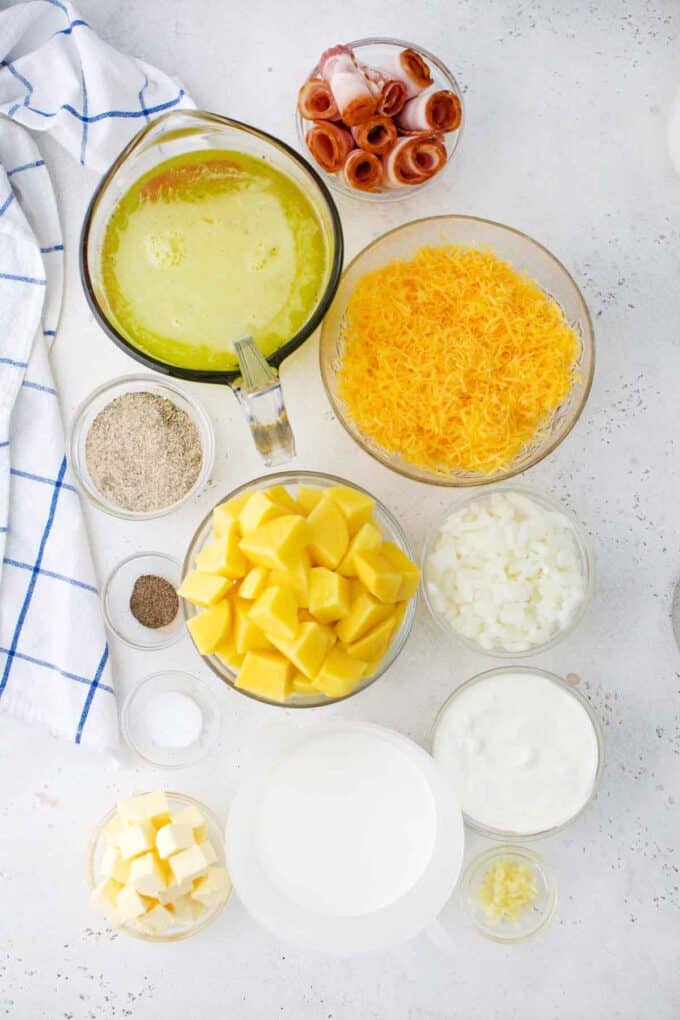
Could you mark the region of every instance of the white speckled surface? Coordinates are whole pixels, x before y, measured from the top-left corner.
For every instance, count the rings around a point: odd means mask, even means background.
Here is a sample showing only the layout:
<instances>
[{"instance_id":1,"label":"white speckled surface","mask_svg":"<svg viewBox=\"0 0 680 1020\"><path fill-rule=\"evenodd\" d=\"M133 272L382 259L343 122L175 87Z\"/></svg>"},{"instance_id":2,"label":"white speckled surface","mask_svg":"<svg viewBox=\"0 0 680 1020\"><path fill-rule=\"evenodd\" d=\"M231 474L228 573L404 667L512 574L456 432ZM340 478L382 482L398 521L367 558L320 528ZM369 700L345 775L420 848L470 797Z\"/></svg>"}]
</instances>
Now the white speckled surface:
<instances>
[{"instance_id":1,"label":"white speckled surface","mask_svg":"<svg viewBox=\"0 0 680 1020\"><path fill-rule=\"evenodd\" d=\"M504 221L539 238L571 268L591 307L597 332L598 362L593 394L581 422L556 454L524 477L569 502L594 539L598 564L597 596L585 620L565 642L532 662L558 671L582 673L605 728L608 762L600 798L573 828L538 847L558 873L561 899L557 920L540 939L519 947L501 947L479 939L453 911L454 956L446 956L423 937L387 956L343 960L304 956L259 931L234 901L215 927L185 943L155 947L106 932L87 904L83 858L91 827L119 793L163 783L195 795L225 813L250 733L272 713L228 691L221 692L224 721L220 748L211 760L189 771L165 778L129 761L116 772L100 759L3 719L0 743L2 784L0 858L0 1007L15 1020L78 1018L234 1017L240 1020L473 1020L676 1020L680 1013L680 659L668 621L672 590L680 571L680 443L677 438L680 385L680 183L664 150L665 116L680 81L678 2L459 0L392 0L347 0L343 3L195 0L82 0L81 14L114 43L181 75L198 102L294 140L293 105L296 88L322 48L341 39L387 33L420 42L448 62L466 89L468 125L453 172L424 195L379 210L346 200L341 207L349 256L390 226L439 211L468 212ZM374 490L403 520L417 545L453 495L395 477L361 453L332 418L318 377L315 340L286 362L283 376L299 449L298 466L345 472ZM47 140L43 146L60 198L70 271L64 317L54 362L66 416L96 384L135 367L100 334L86 308L76 272L76 241L92 180ZM390 724L425 743L436 709L456 683L494 662L446 647L422 611L401 659L380 683L333 713ZM218 427L218 465L210 488L192 507L160 523L130 525L88 512L101 579L124 555L147 547L182 553L195 525L218 496L260 470L233 397L205 387L201 395ZM187 642L153 656L112 647L118 680L125 691L150 671L169 665L201 668Z\"/></svg>"}]
</instances>

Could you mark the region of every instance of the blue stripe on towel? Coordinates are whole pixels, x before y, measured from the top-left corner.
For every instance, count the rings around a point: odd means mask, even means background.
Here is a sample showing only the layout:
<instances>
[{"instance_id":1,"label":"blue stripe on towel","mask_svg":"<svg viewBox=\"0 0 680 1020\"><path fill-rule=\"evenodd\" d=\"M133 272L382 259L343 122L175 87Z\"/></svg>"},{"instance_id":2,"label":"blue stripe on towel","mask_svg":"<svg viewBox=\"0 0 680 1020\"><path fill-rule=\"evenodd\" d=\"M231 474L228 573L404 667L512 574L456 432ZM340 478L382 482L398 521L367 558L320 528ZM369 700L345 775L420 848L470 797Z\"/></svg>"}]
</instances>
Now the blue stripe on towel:
<instances>
[{"instance_id":1,"label":"blue stripe on towel","mask_svg":"<svg viewBox=\"0 0 680 1020\"><path fill-rule=\"evenodd\" d=\"M46 247L40 247L40 253L45 254L60 251L64 251L64 246L62 243Z\"/></svg>"},{"instance_id":2,"label":"blue stripe on towel","mask_svg":"<svg viewBox=\"0 0 680 1020\"><path fill-rule=\"evenodd\" d=\"M7 172L7 176L8 178L15 174L22 172L29 169L41 167L45 165L45 161L41 159L39 160L17 166Z\"/></svg>"},{"instance_id":3,"label":"blue stripe on towel","mask_svg":"<svg viewBox=\"0 0 680 1020\"><path fill-rule=\"evenodd\" d=\"M38 572L42 575L54 579L63 581L68 584L91 592L98 595L97 587L62 574L40 567ZM6 565L25 570L32 570L35 568L30 564L5 557L3 561Z\"/></svg>"},{"instance_id":4,"label":"blue stripe on towel","mask_svg":"<svg viewBox=\"0 0 680 1020\"><path fill-rule=\"evenodd\" d=\"M0 216L2 216L10 205L14 199L14 194L11 190L7 197L0 207Z\"/></svg>"},{"instance_id":5,"label":"blue stripe on towel","mask_svg":"<svg viewBox=\"0 0 680 1020\"><path fill-rule=\"evenodd\" d=\"M178 95L173 99L152 107L145 107L139 110L111 110L102 112L98 114L85 116L69 104L62 104L56 112L44 111L29 105L28 109L32 112L46 118L56 117L63 110L69 113L81 121L86 120L88 124L94 123L107 118L137 118L161 112L174 106L179 103L185 94L184 89L180 89Z\"/></svg>"},{"instance_id":6,"label":"blue stripe on towel","mask_svg":"<svg viewBox=\"0 0 680 1020\"><path fill-rule=\"evenodd\" d=\"M0 279L3 279L11 281L21 282L33 284L41 286L46 286L46 279L37 278L20 275L12 274L4 272L0 272Z\"/></svg>"},{"instance_id":7,"label":"blue stripe on towel","mask_svg":"<svg viewBox=\"0 0 680 1020\"><path fill-rule=\"evenodd\" d=\"M0 364L4 364L12 367L21 368L27 368L27 362L19 361L6 357L0 357Z\"/></svg>"},{"instance_id":8,"label":"blue stripe on towel","mask_svg":"<svg viewBox=\"0 0 680 1020\"><path fill-rule=\"evenodd\" d=\"M52 395L56 396L56 390L52 387L51 387L28 380L24 380L22 384L24 387L48 393Z\"/></svg>"},{"instance_id":9,"label":"blue stripe on towel","mask_svg":"<svg viewBox=\"0 0 680 1020\"><path fill-rule=\"evenodd\" d=\"M71 491L76 492L76 488L71 484L59 481L59 482L49 478L15 468L11 468L9 472L13 475L52 486L56 486L58 484L60 488Z\"/></svg>"},{"instance_id":10,"label":"blue stripe on towel","mask_svg":"<svg viewBox=\"0 0 680 1020\"><path fill-rule=\"evenodd\" d=\"M54 664L29 655L25 653L15 652L13 657L17 659L31 663L56 672L65 677L79 683L89 685L91 684L91 680L86 678L62 669ZM112 694L114 693L113 688L105 684L99 684L98 688ZM0 654L9 654L7 649L0 647Z\"/></svg>"},{"instance_id":11,"label":"blue stripe on towel","mask_svg":"<svg viewBox=\"0 0 680 1020\"><path fill-rule=\"evenodd\" d=\"M108 645L105 644L103 653L88 692L78 725L75 740L76 744L81 742L82 732L90 710L95 693L99 685L102 674L108 658Z\"/></svg>"}]
</instances>

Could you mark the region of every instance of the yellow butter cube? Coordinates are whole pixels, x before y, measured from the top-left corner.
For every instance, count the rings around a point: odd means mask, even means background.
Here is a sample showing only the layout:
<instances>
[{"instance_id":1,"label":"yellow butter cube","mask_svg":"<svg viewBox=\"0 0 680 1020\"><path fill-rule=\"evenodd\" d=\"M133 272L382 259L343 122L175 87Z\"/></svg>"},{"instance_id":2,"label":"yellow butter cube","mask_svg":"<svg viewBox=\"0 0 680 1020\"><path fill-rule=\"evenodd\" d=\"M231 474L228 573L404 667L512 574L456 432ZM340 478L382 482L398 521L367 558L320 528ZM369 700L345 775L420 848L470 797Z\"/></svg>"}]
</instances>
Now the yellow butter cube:
<instances>
[{"instance_id":1,"label":"yellow butter cube","mask_svg":"<svg viewBox=\"0 0 680 1020\"><path fill-rule=\"evenodd\" d=\"M369 662L375 660L381 660L389 647L395 629L396 615L392 614L358 640L346 646L347 654L354 658Z\"/></svg>"},{"instance_id":2,"label":"yellow butter cube","mask_svg":"<svg viewBox=\"0 0 680 1020\"><path fill-rule=\"evenodd\" d=\"M144 934L153 935L160 935L176 923L173 913L161 904L157 904L141 917L135 921L135 927Z\"/></svg>"},{"instance_id":3,"label":"yellow butter cube","mask_svg":"<svg viewBox=\"0 0 680 1020\"><path fill-rule=\"evenodd\" d=\"M178 591L178 595L195 605L205 608L213 605L225 597L232 584L231 580L227 578L202 572L194 569L184 579Z\"/></svg>"},{"instance_id":4,"label":"yellow butter cube","mask_svg":"<svg viewBox=\"0 0 680 1020\"><path fill-rule=\"evenodd\" d=\"M158 893L168 886L168 875L165 867L161 863L155 853L148 852L131 860L130 867L129 883L138 893L151 897L156 897Z\"/></svg>"},{"instance_id":5,"label":"yellow butter cube","mask_svg":"<svg viewBox=\"0 0 680 1020\"><path fill-rule=\"evenodd\" d=\"M283 485L279 485L268 488L267 493L268 497L284 509L287 514L303 514L303 509Z\"/></svg>"},{"instance_id":6,"label":"yellow butter cube","mask_svg":"<svg viewBox=\"0 0 680 1020\"><path fill-rule=\"evenodd\" d=\"M164 791L157 790L148 793L136 795L132 797L119 799L117 803L117 812L123 826L133 822L148 820L154 821L158 818L167 814L169 810L167 797Z\"/></svg>"},{"instance_id":7,"label":"yellow butter cube","mask_svg":"<svg viewBox=\"0 0 680 1020\"><path fill-rule=\"evenodd\" d=\"M381 551L383 556L402 574L402 582L397 597L399 601L407 601L415 595L418 589L420 581L420 569L403 551L399 546L392 542L388 541L383 543Z\"/></svg>"},{"instance_id":8,"label":"yellow butter cube","mask_svg":"<svg viewBox=\"0 0 680 1020\"><path fill-rule=\"evenodd\" d=\"M298 633L294 640L281 649L299 672L308 677L313 677L318 673L325 658L333 643L333 633L330 628L314 621L300 623Z\"/></svg>"},{"instance_id":9,"label":"yellow butter cube","mask_svg":"<svg viewBox=\"0 0 680 1020\"><path fill-rule=\"evenodd\" d=\"M117 812L104 827L102 831L103 838L108 845L113 847L117 847L120 834L123 829L125 824Z\"/></svg>"},{"instance_id":10,"label":"yellow butter cube","mask_svg":"<svg viewBox=\"0 0 680 1020\"><path fill-rule=\"evenodd\" d=\"M354 555L354 563L357 575L368 590L372 594L380 601L386 603L394 603L398 597L402 582L402 575L388 559L378 552L364 551Z\"/></svg>"},{"instance_id":11,"label":"yellow butter cube","mask_svg":"<svg viewBox=\"0 0 680 1020\"><path fill-rule=\"evenodd\" d=\"M116 906L121 923L126 923L146 913L154 904L152 899L141 895L132 885L128 884L121 888L116 899Z\"/></svg>"},{"instance_id":12,"label":"yellow butter cube","mask_svg":"<svg viewBox=\"0 0 680 1020\"><path fill-rule=\"evenodd\" d=\"M227 535L233 528L234 524L238 525L240 511L250 497L250 493L246 492L227 501L217 506L213 512L212 524L215 537L221 537Z\"/></svg>"},{"instance_id":13,"label":"yellow butter cube","mask_svg":"<svg viewBox=\"0 0 680 1020\"><path fill-rule=\"evenodd\" d=\"M289 661L282 655L275 652L255 651L246 655L235 682L236 687L247 691L275 702L283 702L290 695L292 687L292 667Z\"/></svg>"},{"instance_id":14,"label":"yellow butter cube","mask_svg":"<svg viewBox=\"0 0 680 1020\"><path fill-rule=\"evenodd\" d=\"M243 579L238 589L238 594L239 598L251 601L255 600L264 590L267 584L269 576L269 571L263 567L255 566L250 569Z\"/></svg>"},{"instance_id":15,"label":"yellow butter cube","mask_svg":"<svg viewBox=\"0 0 680 1020\"><path fill-rule=\"evenodd\" d=\"M330 651L314 681L315 687L331 698L338 698L343 697L352 692L363 675L366 665L364 661L350 657L340 647L335 647Z\"/></svg>"},{"instance_id":16,"label":"yellow butter cube","mask_svg":"<svg viewBox=\"0 0 680 1020\"><path fill-rule=\"evenodd\" d=\"M298 604L295 594L292 589L274 585L267 588L253 604L248 615L249 620L261 629L268 636L278 637L284 640L292 640L295 636L299 627L298 616Z\"/></svg>"},{"instance_id":17,"label":"yellow butter cube","mask_svg":"<svg viewBox=\"0 0 680 1020\"><path fill-rule=\"evenodd\" d=\"M309 538L308 545L311 560L313 564L333 570L339 565L347 550L349 542L349 533L346 520L342 512L331 497L325 494L307 517L307 522Z\"/></svg>"},{"instance_id":18,"label":"yellow butter cube","mask_svg":"<svg viewBox=\"0 0 680 1020\"><path fill-rule=\"evenodd\" d=\"M288 571L294 569L306 545L308 536L306 520L298 515L284 515L265 524L241 540L240 547L243 553L253 564L271 569Z\"/></svg>"},{"instance_id":19,"label":"yellow butter cube","mask_svg":"<svg viewBox=\"0 0 680 1020\"><path fill-rule=\"evenodd\" d=\"M296 496L296 501L303 511L307 516L321 500L323 493L322 489L304 486L300 486L297 491Z\"/></svg>"},{"instance_id":20,"label":"yellow butter cube","mask_svg":"<svg viewBox=\"0 0 680 1020\"><path fill-rule=\"evenodd\" d=\"M203 854L209 866L215 864L218 859L217 854L213 845L208 838L203 838L198 844L199 848Z\"/></svg>"},{"instance_id":21,"label":"yellow butter cube","mask_svg":"<svg viewBox=\"0 0 680 1020\"><path fill-rule=\"evenodd\" d=\"M121 920L118 909L117 900L120 891L124 888L123 884L112 878L106 878L93 889L90 895L90 901L92 906L107 919L110 924L120 924Z\"/></svg>"},{"instance_id":22,"label":"yellow butter cube","mask_svg":"<svg viewBox=\"0 0 680 1020\"><path fill-rule=\"evenodd\" d=\"M193 879L186 879L181 882L170 881L166 888L158 892L156 897L162 905L172 904L188 893L193 889ZM172 877L169 867L168 869L168 875Z\"/></svg>"},{"instance_id":23,"label":"yellow butter cube","mask_svg":"<svg viewBox=\"0 0 680 1020\"><path fill-rule=\"evenodd\" d=\"M135 857L155 847L156 830L149 818L127 826L120 836L119 845L121 857L125 860Z\"/></svg>"},{"instance_id":24,"label":"yellow butter cube","mask_svg":"<svg viewBox=\"0 0 680 1020\"><path fill-rule=\"evenodd\" d=\"M172 813L171 821L177 824L188 825L194 830L201 827L205 824L205 818L199 809L193 805L188 805Z\"/></svg>"},{"instance_id":25,"label":"yellow butter cube","mask_svg":"<svg viewBox=\"0 0 680 1020\"><path fill-rule=\"evenodd\" d=\"M303 552L294 568L288 571L272 570L269 576L269 584L292 588L295 593L299 607L308 609L309 599L309 573L311 565L307 553Z\"/></svg>"},{"instance_id":26,"label":"yellow butter cube","mask_svg":"<svg viewBox=\"0 0 680 1020\"><path fill-rule=\"evenodd\" d=\"M375 504L375 500L366 493L348 486L336 486L327 490L328 494L332 497L343 513L347 522L350 536L354 536L364 524L371 520Z\"/></svg>"},{"instance_id":27,"label":"yellow butter cube","mask_svg":"<svg viewBox=\"0 0 680 1020\"><path fill-rule=\"evenodd\" d=\"M272 644L261 629L249 616L253 603L243 600L236 600L233 634L235 648L237 655L244 655L250 651L264 650L271 649ZM219 654L223 654L222 649L222 645Z\"/></svg>"},{"instance_id":28,"label":"yellow butter cube","mask_svg":"<svg viewBox=\"0 0 680 1020\"><path fill-rule=\"evenodd\" d=\"M202 549L196 557L196 566L199 571L210 574L215 574L235 580L244 577L248 569L248 563L239 547L240 537L235 529L227 535L219 537Z\"/></svg>"},{"instance_id":29,"label":"yellow butter cube","mask_svg":"<svg viewBox=\"0 0 680 1020\"><path fill-rule=\"evenodd\" d=\"M357 553L365 551L379 551L384 543L380 531L373 523L364 523L351 539L346 553L338 567L338 573L350 578L356 577L356 571L354 563L354 558Z\"/></svg>"},{"instance_id":30,"label":"yellow butter cube","mask_svg":"<svg viewBox=\"0 0 680 1020\"><path fill-rule=\"evenodd\" d=\"M100 871L102 875L114 879L121 884L126 884L129 878L130 866L130 860L123 860L119 847L108 845L103 853L100 864Z\"/></svg>"},{"instance_id":31,"label":"yellow butter cube","mask_svg":"<svg viewBox=\"0 0 680 1020\"><path fill-rule=\"evenodd\" d=\"M263 525L277 517L284 515L285 511L280 504L274 501L266 490L258 490L251 493L241 510L239 517L241 535L246 536L254 532Z\"/></svg>"},{"instance_id":32,"label":"yellow butter cube","mask_svg":"<svg viewBox=\"0 0 680 1020\"><path fill-rule=\"evenodd\" d=\"M324 567L313 567L310 572L309 599L309 609L313 616L321 623L328 623L339 620L348 615L351 607L349 581L335 572Z\"/></svg>"},{"instance_id":33,"label":"yellow butter cube","mask_svg":"<svg viewBox=\"0 0 680 1020\"><path fill-rule=\"evenodd\" d=\"M198 845L195 844L174 854L167 860L175 883L182 883L196 878L206 870L208 866L205 856Z\"/></svg>"},{"instance_id":34,"label":"yellow butter cube","mask_svg":"<svg viewBox=\"0 0 680 1020\"><path fill-rule=\"evenodd\" d=\"M198 879L194 884L194 888L191 894L191 898L207 906L211 906L225 901L231 889L231 884L225 867L212 866L207 869L206 874Z\"/></svg>"},{"instance_id":35,"label":"yellow butter cube","mask_svg":"<svg viewBox=\"0 0 680 1020\"><path fill-rule=\"evenodd\" d=\"M187 824L172 822L157 831L156 838L156 848L160 859L166 859L172 854L192 846L195 840L193 827Z\"/></svg>"},{"instance_id":36,"label":"yellow butter cube","mask_svg":"<svg viewBox=\"0 0 680 1020\"><path fill-rule=\"evenodd\" d=\"M175 923L179 925L192 925L196 923L204 912L206 908L204 904L194 899L189 895L185 895L180 897L172 903L171 909Z\"/></svg>"},{"instance_id":37,"label":"yellow butter cube","mask_svg":"<svg viewBox=\"0 0 680 1020\"><path fill-rule=\"evenodd\" d=\"M363 591L353 602L349 614L335 626L335 630L339 640L345 644L353 643L395 612L393 605L381 603L367 592Z\"/></svg>"},{"instance_id":38,"label":"yellow butter cube","mask_svg":"<svg viewBox=\"0 0 680 1020\"><path fill-rule=\"evenodd\" d=\"M207 609L188 620L187 625L189 631L199 652L204 655L212 654L229 636L231 625L232 607L229 599L224 599L212 607Z\"/></svg>"}]
</instances>

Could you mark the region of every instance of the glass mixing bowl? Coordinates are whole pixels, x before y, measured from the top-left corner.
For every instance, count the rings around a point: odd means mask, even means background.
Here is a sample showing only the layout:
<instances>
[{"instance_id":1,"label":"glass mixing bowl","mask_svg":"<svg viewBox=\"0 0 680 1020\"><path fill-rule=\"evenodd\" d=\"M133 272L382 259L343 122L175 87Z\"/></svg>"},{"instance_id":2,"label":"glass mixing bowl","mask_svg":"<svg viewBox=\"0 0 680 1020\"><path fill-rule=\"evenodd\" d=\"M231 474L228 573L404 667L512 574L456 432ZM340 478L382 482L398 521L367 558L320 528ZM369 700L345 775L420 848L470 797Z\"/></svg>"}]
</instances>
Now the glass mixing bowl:
<instances>
[{"instance_id":1,"label":"glass mixing bowl","mask_svg":"<svg viewBox=\"0 0 680 1020\"><path fill-rule=\"evenodd\" d=\"M338 419L355 441L368 453L389 468L416 481L454 487L478 486L512 477L530 468L552 452L571 431L583 410L592 384L595 356L592 322L581 292L566 268L544 247L528 236L508 226L475 217L450 215L412 221L381 236L356 256L344 272L334 300L325 318L321 331L320 356L321 373L328 397ZM523 449L510 465L492 474L480 474L453 468L439 472L409 462L400 455L387 450L361 431L352 419L339 393L339 376L344 350L343 336L349 299L358 281L367 273L380 268L395 259L408 260L420 247L427 246L456 245L493 250L495 254L511 264L515 270L528 275L560 306L567 320L580 339L581 347L576 366L577 377L567 398L554 414L540 437Z\"/></svg>"},{"instance_id":2,"label":"glass mixing bowl","mask_svg":"<svg viewBox=\"0 0 680 1020\"><path fill-rule=\"evenodd\" d=\"M206 663L219 678L240 693L261 702L287 708L309 708L332 704L353 696L372 684L390 667L402 650L410 633L416 613L417 596L413 596L409 602L399 627L393 637L389 648L375 673L362 679L350 693L342 698L332 699L320 692L316 695L293 695L283 703L263 698L234 686L237 674L216 655L203 656ZM276 473L260 477L237 488L218 501L222 503L241 494L269 488L274 485L282 485L287 487L308 486L328 488L338 485L344 485L365 493L363 488L343 478L327 474L304 471ZM400 524L386 507L370 493L366 493L375 499L373 519L386 540L393 541L412 561L414 556L408 539ZM193 567L196 556L212 538L212 510L200 524L189 545L183 564L183 577ZM186 620L200 612L197 608L185 600L181 600Z\"/></svg>"},{"instance_id":3,"label":"glass mixing bowl","mask_svg":"<svg viewBox=\"0 0 680 1020\"><path fill-rule=\"evenodd\" d=\"M313 122L303 118L298 109L296 113L296 124L299 146L307 158L311 160L319 173L332 189L342 195L374 203L401 201L421 191L440 179L446 171L460 143L466 118L462 92L454 75L438 58L424 48L402 40L384 37L368 37L347 44L354 52L360 62L372 66L380 66L390 54L407 49L413 50L421 56L428 65L432 74L433 84L427 88L452 91L461 103L462 117L460 128L442 135L447 151L447 161L441 171L421 184L393 189L385 189L379 192L366 192L351 187L345 183L341 173L331 174L318 167L306 144L305 136ZM318 74L318 64L308 74L309 79Z\"/></svg>"}]
</instances>

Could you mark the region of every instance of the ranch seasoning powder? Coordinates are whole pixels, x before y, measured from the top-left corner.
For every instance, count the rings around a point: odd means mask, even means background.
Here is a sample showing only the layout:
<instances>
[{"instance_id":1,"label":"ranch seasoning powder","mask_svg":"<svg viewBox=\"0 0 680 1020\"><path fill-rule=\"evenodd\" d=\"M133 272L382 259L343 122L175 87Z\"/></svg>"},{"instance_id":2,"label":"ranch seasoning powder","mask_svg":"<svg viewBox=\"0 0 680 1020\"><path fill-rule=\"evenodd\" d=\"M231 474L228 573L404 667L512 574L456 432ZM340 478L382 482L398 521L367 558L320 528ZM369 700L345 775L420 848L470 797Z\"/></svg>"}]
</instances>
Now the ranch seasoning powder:
<instances>
[{"instance_id":1,"label":"ranch seasoning powder","mask_svg":"<svg viewBox=\"0 0 680 1020\"><path fill-rule=\"evenodd\" d=\"M198 430L188 414L169 399L150 392L130 392L117 397L98 413L89 429L85 444L86 465L93 484L99 493L120 509L133 512L158 511L172 506L188 493L198 477L203 461L203 450Z\"/></svg>"}]
</instances>

